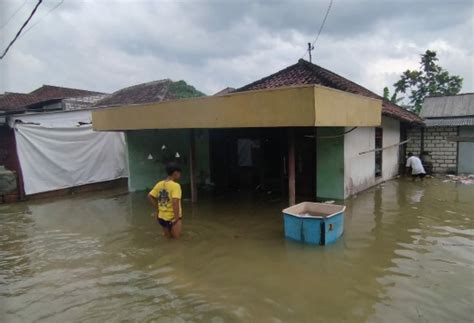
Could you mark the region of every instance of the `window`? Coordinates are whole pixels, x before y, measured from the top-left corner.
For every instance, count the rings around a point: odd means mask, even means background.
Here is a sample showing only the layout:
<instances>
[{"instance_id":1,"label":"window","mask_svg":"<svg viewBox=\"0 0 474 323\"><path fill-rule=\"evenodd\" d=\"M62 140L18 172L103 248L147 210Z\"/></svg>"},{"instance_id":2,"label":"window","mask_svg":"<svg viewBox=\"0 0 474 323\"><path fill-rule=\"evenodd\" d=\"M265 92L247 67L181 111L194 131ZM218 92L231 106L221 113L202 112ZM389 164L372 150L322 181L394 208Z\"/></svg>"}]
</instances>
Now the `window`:
<instances>
[{"instance_id":1,"label":"window","mask_svg":"<svg viewBox=\"0 0 474 323\"><path fill-rule=\"evenodd\" d=\"M382 176L382 160L383 150L382 152L383 144L383 128L376 128L375 131L375 176L378 177Z\"/></svg>"}]
</instances>

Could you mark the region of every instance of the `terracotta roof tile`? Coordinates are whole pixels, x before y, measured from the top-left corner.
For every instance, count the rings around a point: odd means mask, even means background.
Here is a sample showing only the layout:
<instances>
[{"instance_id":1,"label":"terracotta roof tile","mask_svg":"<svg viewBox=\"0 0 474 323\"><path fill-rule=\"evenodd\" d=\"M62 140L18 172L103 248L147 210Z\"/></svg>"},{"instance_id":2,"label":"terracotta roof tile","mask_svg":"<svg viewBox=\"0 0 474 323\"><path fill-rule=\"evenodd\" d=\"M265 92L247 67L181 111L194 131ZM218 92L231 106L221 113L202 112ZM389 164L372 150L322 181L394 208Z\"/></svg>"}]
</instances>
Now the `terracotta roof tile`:
<instances>
[{"instance_id":1,"label":"terracotta roof tile","mask_svg":"<svg viewBox=\"0 0 474 323\"><path fill-rule=\"evenodd\" d=\"M105 93L72 88L60 87L48 85L44 85L39 88L29 93L43 100L78 97L100 95Z\"/></svg>"},{"instance_id":2,"label":"terracotta roof tile","mask_svg":"<svg viewBox=\"0 0 474 323\"><path fill-rule=\"evenodd\" d=\"M212 95L214 96L218 96L225 95L231 93L235 91L235 88L229 87L227 87L223 89Z\"/></svg>"},{"instance_id":3,"label":"terracotta roof tile","mask_svg":"<svg viewBox=\"0 0 474 323\"><path fill-rule=\"evenodd\" d=\"M39 98L33 95L20 93L5 93L0 99L0 111L23 111L25 106L38 102Z\"/></svg>"},{"instance_id":4,"label":"terracotta roof tile","mask_svg":"<svg viewBox=\"0 0 474 323\"><path fill-rule=\"evenodd\" d=\"M164 79L145 83L144 83L121 89L96 103L95 106L99 107L128 105L133 104L141 104L174 100L184 98L204 96L204 94L197 90L192 86L183 81L179 81L175 82L169 79Z\"/></svg>"},{"instance_id":5,"label":"terracotta roof tile","mask_svg":"<svg viewBox=\"0 0 474 323\"><path fill-rule=\"evenodd\" d=\"M43 85L43 86L29 93L13 93L7 92L0 97L0 111L17 112L25 111L25 107L38 103L54 99L72 98L79 97L99 95L104 93L70 88L47 85Z\"/></svg>"},{"instance_id":6,"label":"terracotta roof tile","mask_svg":"<svg viewBox=\"0 0 474 323\"><path fill-rule=\"evenodd\" d=\"M382 114L405 122L412 123L423 123L422 119L417 115L384 99L380 96L361 86L339 75L312 63L300 59L297 63L271 75L251 83L236 90L237 92L264 89L281 87L308 84L316 84L356 94L383 100L382 109Z\"/></svg>"}]
</instances>

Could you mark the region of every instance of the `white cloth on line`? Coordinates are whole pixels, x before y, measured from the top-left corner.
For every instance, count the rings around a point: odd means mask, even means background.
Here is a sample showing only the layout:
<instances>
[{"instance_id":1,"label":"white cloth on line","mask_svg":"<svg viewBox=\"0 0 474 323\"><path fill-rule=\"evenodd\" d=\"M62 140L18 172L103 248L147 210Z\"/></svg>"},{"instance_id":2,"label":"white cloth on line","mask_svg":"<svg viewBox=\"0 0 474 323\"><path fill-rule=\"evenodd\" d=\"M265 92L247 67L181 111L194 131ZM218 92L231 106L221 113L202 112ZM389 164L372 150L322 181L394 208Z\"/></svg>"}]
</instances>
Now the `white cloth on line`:
<instances>
[{"instance_id":1,"label":"white cloth on line","mask_svg":"<svg viewBox=\"0 0 474 323\"><path fill-rule=\"evenodd\" d=\"M18 155L23 177L24 188L27 195L116 179L128 176L126 160L126 146L123 132L95 132L90 124L79 125L79 122L90 123L90 111L77 111L48 114L28 115L15 117L16 122L13 122Z\"/></svg>"}]
</instances>

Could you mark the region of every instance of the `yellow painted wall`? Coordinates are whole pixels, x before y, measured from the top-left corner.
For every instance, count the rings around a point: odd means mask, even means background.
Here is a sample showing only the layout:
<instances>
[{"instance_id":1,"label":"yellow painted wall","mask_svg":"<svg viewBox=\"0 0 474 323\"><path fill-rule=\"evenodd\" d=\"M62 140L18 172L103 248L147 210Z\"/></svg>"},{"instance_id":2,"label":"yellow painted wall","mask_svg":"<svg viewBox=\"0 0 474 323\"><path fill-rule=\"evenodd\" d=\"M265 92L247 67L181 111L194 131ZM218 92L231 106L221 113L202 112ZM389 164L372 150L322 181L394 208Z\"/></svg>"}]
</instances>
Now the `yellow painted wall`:
<instances>
[{"instance_id":1,"label":"yellow painted wall","mask_svg":"<svg viewBox=\"0 0 474 323\"><path fill-rule=\"evenodd\" d=\"M325 87L316 86L314 90L315 100L315 126L379 126L381 123L382 104L381 100L374 99L337 90Z\"/></svg>"},{"instance_id":2,"label":"yellow painted wall","mask_svg":"<svg viewBox=\"0 0 474 323\"><path fill-rule=\"evenodd\" d=\"M115 130L163 129L196 128L228 128L251 127L293 127L316 126L372 126L380 124L381 112L381 101L313 85L236 93L223 96L197 98L140 105L135 105L97 110L92 112L93 128L100 131Z\"/></svg>"},{"instance_id":3,"label":"yellow painted wall","mask_svg":"<svg viewBox=\"0 0 474 323\"><path fill-rule=\"evenodd\" d=\"M93 111L93 126L95 130L121 130L144 129L191 128L222 128L308 126L314 125L314 101L313 86L280 89L274 90L245 92L222 96L200 98L172 101L143 105L130 106L122 108L112 108Z\"/></svg>"}]
</instances>

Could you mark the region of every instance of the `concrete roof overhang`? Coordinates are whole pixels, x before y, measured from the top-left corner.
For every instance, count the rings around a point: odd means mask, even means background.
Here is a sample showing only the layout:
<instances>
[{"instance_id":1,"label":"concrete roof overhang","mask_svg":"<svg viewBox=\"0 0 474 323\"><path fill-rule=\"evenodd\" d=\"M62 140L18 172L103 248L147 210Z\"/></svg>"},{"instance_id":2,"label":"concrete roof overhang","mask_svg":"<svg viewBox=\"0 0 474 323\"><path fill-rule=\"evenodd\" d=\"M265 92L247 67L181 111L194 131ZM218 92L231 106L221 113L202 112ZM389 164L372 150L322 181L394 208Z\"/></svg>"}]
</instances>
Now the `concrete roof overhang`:
<instances>
[{"instance_id":1,"label":"concrete roof overhang","mask_svg":"<svg viewBox=\"0 0 474 323\"><path fill-rule=\"evenodd\" d=\"M219 96L213 96L143 104L112 107L92 111L93 129L99 131L115 131L149 129L214 128L276 127L334 127L357 126L379 126L381 122L381 114L382 104L381 100L370 98L316 85L298 86L235 93Z\"/></svg>"}]
</instances>

